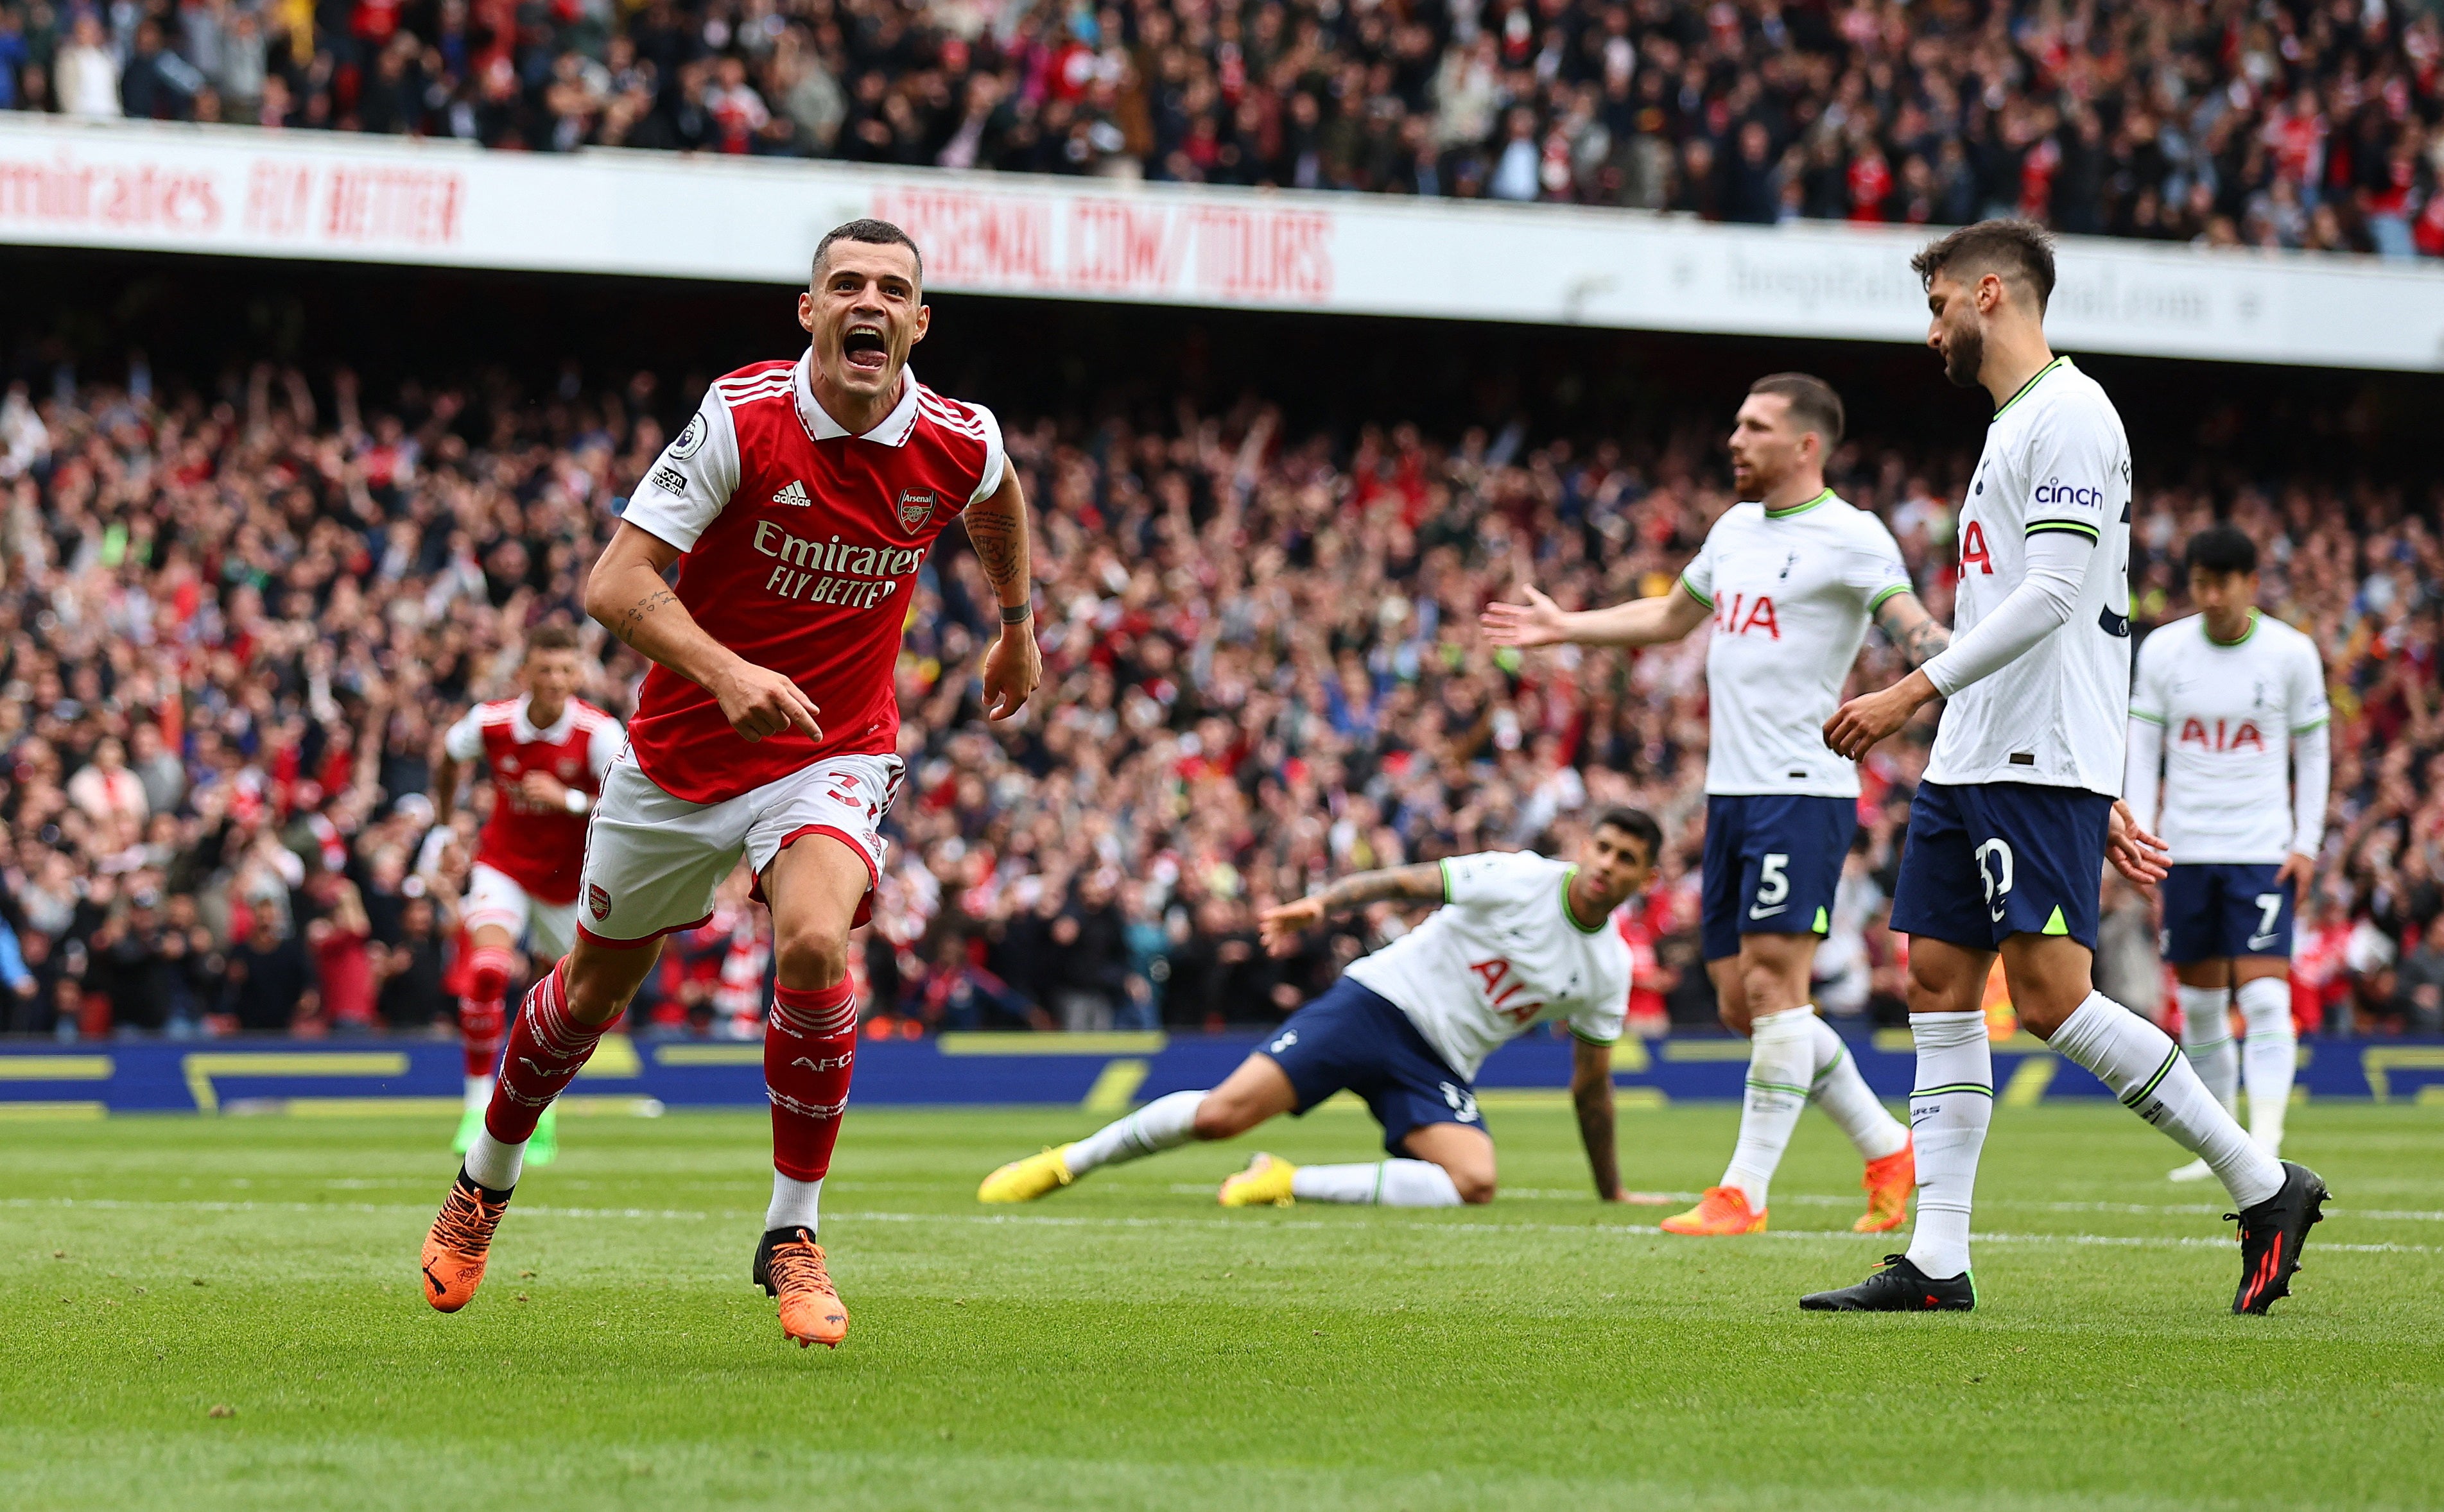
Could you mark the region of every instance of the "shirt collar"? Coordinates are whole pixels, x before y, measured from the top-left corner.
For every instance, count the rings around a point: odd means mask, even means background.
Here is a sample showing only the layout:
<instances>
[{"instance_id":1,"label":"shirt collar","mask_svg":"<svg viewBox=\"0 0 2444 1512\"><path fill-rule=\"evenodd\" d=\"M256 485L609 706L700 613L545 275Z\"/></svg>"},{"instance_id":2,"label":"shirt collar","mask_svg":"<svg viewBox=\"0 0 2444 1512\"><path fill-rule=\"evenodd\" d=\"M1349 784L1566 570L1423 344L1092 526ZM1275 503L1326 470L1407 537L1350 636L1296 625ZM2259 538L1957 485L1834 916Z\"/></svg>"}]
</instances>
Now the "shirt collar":
<instances>
[{"instance_id":1,"label":"shirt collar","mask_svg":"<svg viewBox=\"0 0 2444 1512\"><path fill-rule=\"evenodd\" d=\"M531 694L521 694L515 706L512 730L514 738L521 743L559 744L566 738L574 720L576 700L573 696L565 702L560 720L548 729L538 728L529 718Z\"/></svg>"},{"instance_id":2,"label":"shirt collar","mask_svg":"<svg viewBox=\"0 0 2444 1512\"><path fill-rule=\"evenodd\" d=\"M848 436L853 433L824 411L811 391L811 347L807 349L793 369L795 404L810 437L818 441ZM858 437L896 448L904 446L912 434L917 415L919 387L912 369L903 368L900 398L894 408L877 426Z\"/></svg>"}]
</instances>

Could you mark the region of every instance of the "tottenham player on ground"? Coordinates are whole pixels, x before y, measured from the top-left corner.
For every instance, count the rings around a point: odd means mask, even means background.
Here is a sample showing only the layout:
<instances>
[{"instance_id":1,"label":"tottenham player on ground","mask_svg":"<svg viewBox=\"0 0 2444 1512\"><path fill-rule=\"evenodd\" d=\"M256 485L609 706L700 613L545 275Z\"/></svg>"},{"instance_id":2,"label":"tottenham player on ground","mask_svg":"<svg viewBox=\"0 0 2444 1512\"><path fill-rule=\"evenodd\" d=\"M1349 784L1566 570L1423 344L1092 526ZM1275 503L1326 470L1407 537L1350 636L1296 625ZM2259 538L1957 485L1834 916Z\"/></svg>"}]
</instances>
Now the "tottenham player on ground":
<instances>
[{"instance_id":1,"label":"tottenham player on ground","mask_svg":"<svg viewBox=\"0 0 2444 1512\"><path fill-rule=\"evenodd\" d=\"M1867 1211L1853 1226L1860 1232L1888 1231L1903 1223L1914 1176L1908 1133L1875 1098L1838 1036L1810 1005L1811 968L1857 824L1858 771L1825 748L1821 736L1872 618L1917 667L1945 647L1948 637L1915 597L1897 544L1881 522L1835 496L1823 481L1824 460L1842 436L1842 404L1828 384L1802 374L1761 378L1740 407L1729 444L1735 483L1746 500L1718 518L1681 581L1681 592L1597 611L1567 613L1531 587L1527 606L1494 603L1483 615L1490 638L1507 645L1647 645L1680 638L1713 615L1707 664L1711 729L1701 909L1703 947L1725 1024L1752 1040L1739 1141L1720 1185L1661 1226L1682 1234L1740 1234L1767 1228L1768 1184L1806 1101L1817 1101L1852 1140L1866 1163Z\"/></svg>"},{"instance_id":2,"label":"tottenham player on ground","mask_svg":"<svg viewBox=\"0 0 2444 1512\"><path fill-rule=\"evenodd\" d=\"M454 1147L465 1154L483 1118L506 1027L505 996L522 946L535 963L554 963L571 949L587 815L624 734L612 715L572 695L579 682L578 637L565 626L545 626L528 636L520 673L527 691L517 698L477 705L445 733L431 789L437 823L448 824L464 777L479 759L490 769L494 803L480 835L461 916L470 950L459 1011L466 1077L466 1106ZM547 1108L527 1149L528 1163L547 1164L556 1152L552 1113Z\"/></svg>"},{"instance_id":3,"label":"tottenham player on ground","mask_svg":"<svg viewBox=\"0 0 2444 1512\"><path fill-rule=\"evenodd\" d=\"M538 1116L569 1082L654 964L662 935L700 924L743 851L773 913L777 983L764 1047L776 1172L752 1278L775 1297L787 1337L837 1345L848 1324L818 1243L818 1201L847 1097L856 1034L846 951L882 862L879 827L900 782L894 669L918 567L937 533L961 514L979 563L1001 601L1004 630L982 662L982 705L993 719L1015 714L1038 685L1025 505L990 412L935 395L905 369L908 351L928 330L917 249L896 226L864 219L835 229L820 244L797 314L812 343L800 360L759 363L720 379L643 479L585 588L586 610L655 663L644 681L627 748L606 775L588 835L576 948L527 995L480 1132L422 1250L428 1301L452 1312L472 1298Z\"/></svg>"},{"instance_id":4,"label":"tottenham player on ground","mask_svg":"<svg viewBox=\"0 0 2444 1512\"><path fill-rule=\"evenodd\" d=\"M2115 798L2122 781L2130 656L2127 565L2130 459L2121 422L2100 386L2047 347L2042 318L2056 278L2049 236L2026 222L1982 222L1934 242L1914 260L1934 313L1929 336L1953 383L1987 388L1997 409L1961 511L1954 638L1950 649L1891 688L1850 701L1824 727L1826 744L1857 759L1938 694L1951 700L1912 809L1891 924L1912 937L1908 994L1918 1061L1911 1116L1921 1190L1910 1249L1859 1285L1803 1299L1812 1310L1966 1310L1975 1305L1969 1253L1971 1193L1993 1100L1983 991L1997 950L2021 1022L2213 1169L2239 1207L2245 1265L2233 1310L2259 1313L2283 1294L2326 1191L2312 1171L2278 1162L2250 1140L2159 1028L2093 989L2091 972L2105 857L2142 886L2163 876L2162 847Z\"/></svg>"},{"instance_id":5,"label":"tottenham player on ground","mask_svg":"<svg viewBox=\"0 0 2444 1512\"><path fill-rule=\"evenodd\" d=\"M1438 1208L1491 1200L1496 1183L1494 1149L1472 1090L1474 1076L1492 1050L1540 1022L1565 1022L1575 1038L1571 1095L1600 1199L1620 1200L1610 1051L1623 1025L1632 973L1627 948L1610 922L1612 912L1650 883L1661 832L1645 813L1615 808L1596 818L1578 866L1526 853L1486 853L1345 877L1317 895L1265 911L1260 934L1276 955L1294 950L1299 934L1332 914L1384 900L1443 904L1415 930L1352 965L1331 989L1298 1011L1216 1089L1170 1093L1080 1141L1003 1166L986 1178L977 1194L984 1203L1029 1201L1096 1170L1198 1140L1229 1139L1282 1114L1303 1115L1344 1088L1362 1097L1383 1129L1384 1162L1295 1167L1263 1152L1219 1189L1223 1206L1287 1205L1297 1200Z\"/></svg>"},{"instance_id":6,"label":"tottenham player on ground","mask_svg":"<svg viewBox=\"0 0 2444 1512\"><path fill-rule=\"evenodd\" d=\"M2256 610L2257 550L2246 533L2225 524L2198 533L2186 548L2189 589L2201 613L2159 628L2140 645L2131 710L2126 797L2139 824L2151 827L2161 779L2163 836L2176 860L2162 887L2164 955L2177 973L2183 1048L2201 1078L2229 1110L2245 1078L2252 1137L2270 1154L2279 1155L2297 1055L2288 980L2295 902L2305 895L2323 838L2330 771L2324 671L2311 638ZM2229 1005L2235 997L2245 1023L2245 1049L2234 1051ZM2213 1173L2201 1161L2172 1172L2176 1181L2200 1180Z\"/></svg>"}]
</instances>

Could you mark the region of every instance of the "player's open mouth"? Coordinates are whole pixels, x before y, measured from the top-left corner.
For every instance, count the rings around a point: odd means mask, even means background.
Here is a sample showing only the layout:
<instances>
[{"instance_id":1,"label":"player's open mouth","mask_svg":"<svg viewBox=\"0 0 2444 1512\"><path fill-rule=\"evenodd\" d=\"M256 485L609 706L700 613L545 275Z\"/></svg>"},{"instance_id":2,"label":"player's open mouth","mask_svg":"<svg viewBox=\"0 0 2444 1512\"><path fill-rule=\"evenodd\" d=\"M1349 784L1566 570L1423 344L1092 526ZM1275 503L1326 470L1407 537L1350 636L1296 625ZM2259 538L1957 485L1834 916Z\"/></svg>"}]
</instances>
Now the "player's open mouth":
<instances>
[{"instance_id":1,"label":"player's open mouth","mask_svg":"<svg viewBox=\"0 0 2444 1512\"><path fill-rule=\"evenodd\" d=\"M875 326L852 327L842 338L842 356L849 366L861 371L879 372L887 365L887 346L881 330Z\"/></svg>"}]
</instances>

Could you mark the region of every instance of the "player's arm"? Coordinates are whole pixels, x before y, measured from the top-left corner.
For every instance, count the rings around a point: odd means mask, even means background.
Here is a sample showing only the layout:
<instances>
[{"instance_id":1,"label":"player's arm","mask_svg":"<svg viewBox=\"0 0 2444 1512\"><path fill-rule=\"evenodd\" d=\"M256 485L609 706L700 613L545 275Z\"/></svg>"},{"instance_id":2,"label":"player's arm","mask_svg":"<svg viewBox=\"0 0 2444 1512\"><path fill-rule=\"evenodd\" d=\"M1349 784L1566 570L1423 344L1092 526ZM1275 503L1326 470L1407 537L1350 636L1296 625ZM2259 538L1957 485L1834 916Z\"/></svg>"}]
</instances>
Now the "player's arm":
<instances>
[{"instance_id":1,"label":"player's arm","mask_svg":"<svg viewBox=\"0 0 2444 1512\"><path fill-rule=\"evenodd\" d=\"M1617 1151L1614 1087L1611 1071L1611 1045L1574 1038L1570 1095L1598 1195L1601 1201L1617 1202L1622 1199Z\"/></svg>"},{"instance_id":2,"label":"player's arm","mask_svg":"<svg viewBox=\"0 0 2444 1512\"><path fill-rule=\"evenodd\" d=\"M433 766L429 796L433 804L435 824L446 825L454 811L459 788L466 766L444 745Z\"/></svg>"},{"instance_id":3,"label":"player's arm","mask_svg":"<svg viewBox=\"0 0 2444 1512\"><path fill-rule=\"evenodd\" d=\"M2330 793L2331 764L2328 705L2324 691L2323 663L2312 647L2305 649L2304 664L2295 676L2290 711L2290 747L2294 772L2293 803L2294 829L2288 854L2277 875L2278 882L2289 881L2304 903L2313 880L2315 858L2322 850Z\"/></svg>"},{"instance_id":4,"label":"player's arm","mask_svg":"<svg viewBox=\"0 0 2444 1512\"><path fill-rule=\"evenodd\" d=\"M741 737L753 743L794 727L820 742L817 706L787 676L746 660L713 639L692 617L663 577L682 554L681 549L624 520L593 569L584 589L585 611L620 640L665 668L700 685L716 697L723 714Z\"/></svg>"},{"instance_id":5,"label":"player's arm","mask_svg":"<svg viewBox=\"0 0 2444 1512\"><path fill-rule=\"evenodd\" d=\"M1632 647L1679 640L1706 619L1711 610L1683 581L1661 597L1638 599L1596 610L1566 612L1532 585L1523 585L1527 604L1488 603L1481 616L1481 625L1489 639L1499 646L1530 647L1565 643Z\"/></svg>"},{"instance_id":6,"label":"player's arm","mask_svg":"<svg viewBox=\"0 0 2444 1512\"><path fill-rule=\"evenodd\" d=\"M1268 909L1259 917L1259 936L1268 951L1278 957L1295 951L1298 934L1324 922L1328 917L1380 901L1442 902L1446 897L1445 873L1436 863L1352 874L1312 895Z\"/></svg>"},{"instance_id":7,"label":"player's arm","mask_svg":"<svg viewBox=\"0 0 2444 1512\"><path fill-rule=\"evenodd\" d=\"M1030 541L1027 507L1017 470L1005 462L998 488L965 510L966 526L976 560L998 598L1003 629L983 660L984 700L989 720L1007 719L1023 708L1042 680L1041 657L1033 628Z\"/></svg>"},{"instance_id":8,"label":"player's arm","mask_svg":"<svg viewBox=\"0 0 2444 1512\"><path fill-rule=\"evenodd\" d=\"M1948 649L1952 642L1951 632L1936 619L1913 592L1905 589L1888 596L1875 610L1875 623L1913 669L1919 669Z\"/></svg>"}]
</instances>

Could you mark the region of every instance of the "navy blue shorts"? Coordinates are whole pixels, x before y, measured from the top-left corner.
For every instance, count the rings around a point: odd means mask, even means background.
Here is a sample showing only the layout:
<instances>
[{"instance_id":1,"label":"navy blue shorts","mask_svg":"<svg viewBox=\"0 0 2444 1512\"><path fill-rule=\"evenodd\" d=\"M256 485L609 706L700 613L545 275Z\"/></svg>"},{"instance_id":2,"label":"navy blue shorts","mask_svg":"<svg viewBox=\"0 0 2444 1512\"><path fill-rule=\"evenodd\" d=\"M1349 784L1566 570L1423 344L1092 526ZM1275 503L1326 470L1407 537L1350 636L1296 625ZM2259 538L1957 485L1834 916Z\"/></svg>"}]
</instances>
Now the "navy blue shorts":
<instances>
[{"instance_id":1,"label":"navy blue shorts","mask_svg":"<svg viewBox=\"0 0 2444 1512\"><path fill-rule=\"evenodd\" d=\"M2011 933L2067 935L2093 950L2097 943L2101 870L2113 798L2082 789L2013 783L1950 785L1924 781L1913 800L1891 917L1892 930L1978 950L1994 950Z\"/></svg>"},{"instance_id":2,"label":"navy blue shorts","mask_svg":"<svg viewBox=\"0 0 2444 1512\"><path fill-rule=\"evenodd\" d=\"M1407 1155L1402 1142L1415 1129L1440 1122L1484 1127L1470 1082L1445 1063L1399 1007L1358 982L1345 978L1290 1016L1260 1049L1287 1074L1299 1101L1294 1112L1302 1116L1344 1088L1361 1097L1384 1130L1384 1149L1393 1155Z\"/></svg>"},{"instance_id":3,"label":"navy blue shorts","mask_svg":"<svg viewBox=\"0 0 2444 1512\"><path fill-rule=\"evenodd\" d=\"M2161 886L2164 959L2176 965L2249 956L2289 956L2292 952L2294 893L2289 884L2276 881L2278 863L2197 863L2173 866Z\"/></svg>"},{"instance_id":4,"label":"navy blue shorts","mask_svg":"<svg viewBox=\"0 0 2444 1512\"><path fill-rule=\"evenodd\" d=\"M1858 828L1856 799L1797 795L1719 795L1709 797L1701 875L1701 931L1703 955L1710 962L1738 955L1743 933L1826 933L1843 862Z\"/></svg>"}]
</instances>

